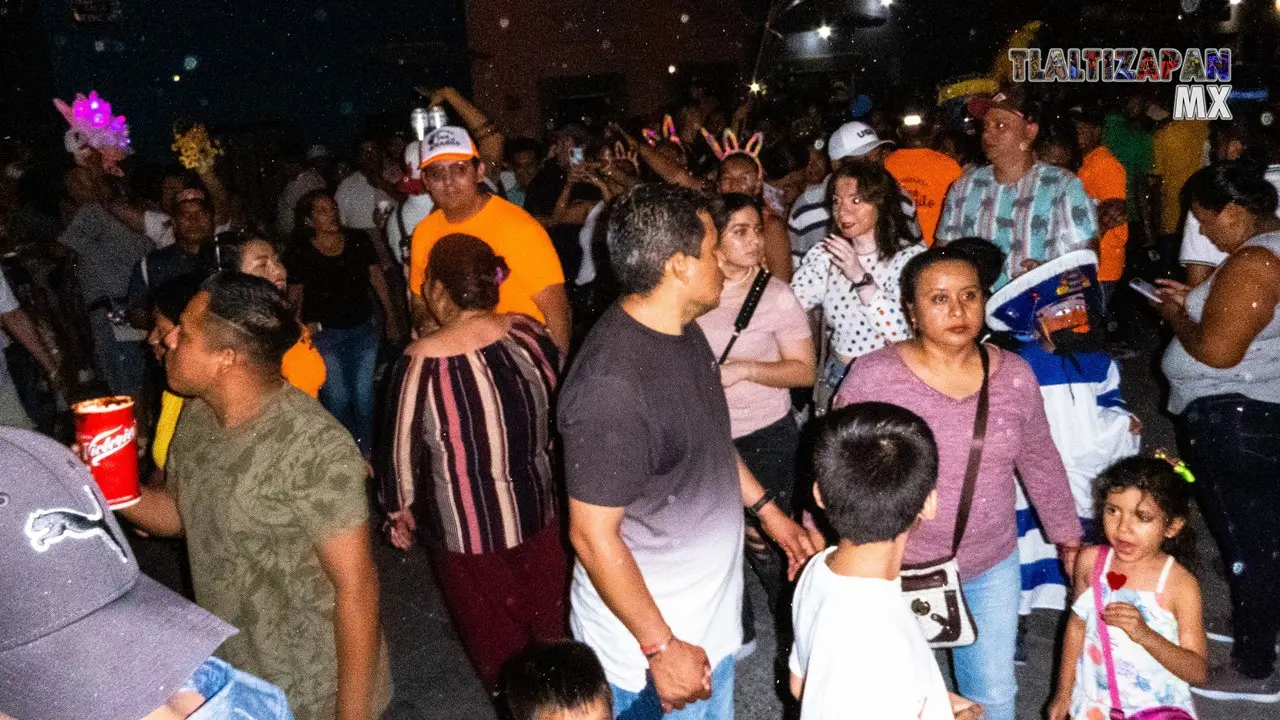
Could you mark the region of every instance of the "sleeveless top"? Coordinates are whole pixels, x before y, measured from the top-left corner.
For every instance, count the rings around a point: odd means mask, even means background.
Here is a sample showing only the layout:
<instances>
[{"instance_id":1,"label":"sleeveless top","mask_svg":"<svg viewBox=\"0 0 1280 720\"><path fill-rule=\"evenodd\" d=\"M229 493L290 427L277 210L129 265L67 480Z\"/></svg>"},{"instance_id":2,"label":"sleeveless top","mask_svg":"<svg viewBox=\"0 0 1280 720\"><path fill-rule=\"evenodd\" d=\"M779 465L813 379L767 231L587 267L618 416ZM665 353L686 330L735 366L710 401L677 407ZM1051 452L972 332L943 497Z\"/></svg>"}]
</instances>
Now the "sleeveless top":
<instances>
[{"instance_id":1,"label":"sleeveless top","mask_svg":"<svg viewBox=\"0 0 1280 720\"><path fill-rule=\"evenodd\" d=\"M1254 339L1241 362L1232 368L1218 369L1207 366L1191 356L1176 337L1172 342L1162 358L1162 369L1170 384L1169 412L1181 414L1190 403L1200 398L1237 393L1258 401L1280 404L1280 311ZM1202 320L1205 304L1217 276L1216 271L1208 280L1190 292L1186 300L1186 309L1192 320L1198 323ZM1271 232L1251 238L1240 247L1261 247L1280 257L1280 232Z\"/></svg>"},{"instance_id":2,"label":"sleeveless top","mask_svg":"<svg viewBox=\"0 0 1280 720\"><path fill-rule=\"evenodd\" d=\"M1119 628L1109 626L1113 661L1125 717L1147 708L1169 706L1179 707L1196 717L1189 684L1174 675ZM1087 623L1084 644L1077 666L1076 680L1069 715L1078 720L1106 720L1111 710L1107 671L1099 637L1093 591L1092 586L1075 601L1072 611ZM1177 619L1167 605L1170 599L1164 595L1164 588L1175 559L1168 557L1154 590L1134 590L1126 586L1114 591L1105 583L1102 589L1103 607L1112 602L1130 603L1139 609L1147 626L1175 645L1179 640ZM1109 570L1114 551L1108 549L1102 575Z\"/></svg>"}]
</instances>

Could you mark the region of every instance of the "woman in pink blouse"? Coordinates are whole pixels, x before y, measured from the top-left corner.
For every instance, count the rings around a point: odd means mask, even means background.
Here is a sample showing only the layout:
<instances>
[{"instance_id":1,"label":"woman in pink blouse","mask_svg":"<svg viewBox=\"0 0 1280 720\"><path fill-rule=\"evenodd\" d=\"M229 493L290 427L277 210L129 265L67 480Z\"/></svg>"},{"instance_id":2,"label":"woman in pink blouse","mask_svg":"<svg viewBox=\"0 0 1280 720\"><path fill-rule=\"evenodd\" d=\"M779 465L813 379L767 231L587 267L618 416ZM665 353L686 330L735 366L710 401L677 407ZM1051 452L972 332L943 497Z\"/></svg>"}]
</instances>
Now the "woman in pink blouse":
<instances>
[{"instance_id":1,"label":"woman in pink blouse","mask_svg":"<svg viewBox=\"0 0 1280 720\"><path fill-rule=\"evenodd\" d=\"M1016 355L987 345L990 358L989 413L984 448L967 527L957 553L963 590L978 629L976 643L952 651L959 693L983 705L988 720L1013 720L1017 687L1014 664L1020 584L1019 562L1016 550L1015 473L1019 476L1051 542L1055 542L1069 577L1082 534L1064 467L1052 440L1038 384L1029 365ZM959 250L935 247L912 259L903 270L901 293L907 318L915 337L883 348L860 358L839 390L834 406L875 400L900 405L927 420L939 448L938 509L937 519L919 525L908 541L904 564L928 562L948 557L971 443L983 371L977 338L983 327L985 296L974 260Z\"/></svg>"}]
</instances>

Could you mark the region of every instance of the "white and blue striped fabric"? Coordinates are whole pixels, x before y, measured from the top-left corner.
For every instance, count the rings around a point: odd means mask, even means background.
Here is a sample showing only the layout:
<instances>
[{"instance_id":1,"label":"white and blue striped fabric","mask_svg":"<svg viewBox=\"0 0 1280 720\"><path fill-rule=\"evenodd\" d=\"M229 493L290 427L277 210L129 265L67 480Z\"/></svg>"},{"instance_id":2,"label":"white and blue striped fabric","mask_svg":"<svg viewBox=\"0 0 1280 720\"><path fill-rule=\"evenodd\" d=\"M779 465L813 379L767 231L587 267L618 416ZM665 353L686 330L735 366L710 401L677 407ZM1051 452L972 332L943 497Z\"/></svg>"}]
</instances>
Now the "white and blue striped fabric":
<instances>
[{"instance_id":1,"label":"white and blue striped fabric","mask_svg":"<svg viewBox=\"0 0 1280 720\"><path fill-rule=\"evenodd\" d=\"M1087 352L1056 356L1035 343L1027 343L1017 353L1030 364L1040 384L1053 440L1063 460L1081 521L1086 528L1092 523L1093 511L1092 488L1094 479L1114 463L1139 452L1141 437L1130 432L1131 416L1121 395L1119 369L1116 363L1104 352ZM1034 608L1063 609L1067 606L1066 583L1061 575L1055 546L1047 542L1040 528L1039 522L1019 486L1016 507L1022 586L1020 613L1025 614Z\"/></svg>"}]
</instances>

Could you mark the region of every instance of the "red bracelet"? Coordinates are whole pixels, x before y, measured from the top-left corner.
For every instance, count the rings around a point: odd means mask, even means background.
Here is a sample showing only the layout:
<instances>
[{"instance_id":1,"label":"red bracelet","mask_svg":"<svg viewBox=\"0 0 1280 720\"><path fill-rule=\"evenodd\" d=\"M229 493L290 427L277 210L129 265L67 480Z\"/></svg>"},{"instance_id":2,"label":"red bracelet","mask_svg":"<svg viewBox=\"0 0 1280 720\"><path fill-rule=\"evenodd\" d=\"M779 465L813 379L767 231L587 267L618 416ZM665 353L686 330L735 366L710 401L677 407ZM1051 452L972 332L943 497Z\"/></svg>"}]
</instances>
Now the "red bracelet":
<instances>
[{"instance_id":1,"label":"red bracelet","mask_svg":"<svg viewBox=\"0 0 1280 720\"><path fill-rule=\"evenodd\" d=\"M656 645L646 646L641 647L642 653L647 660L649 660L665 651L671 642L675 639L672 633L667 639Z\"/></svg>"}]
</instances>

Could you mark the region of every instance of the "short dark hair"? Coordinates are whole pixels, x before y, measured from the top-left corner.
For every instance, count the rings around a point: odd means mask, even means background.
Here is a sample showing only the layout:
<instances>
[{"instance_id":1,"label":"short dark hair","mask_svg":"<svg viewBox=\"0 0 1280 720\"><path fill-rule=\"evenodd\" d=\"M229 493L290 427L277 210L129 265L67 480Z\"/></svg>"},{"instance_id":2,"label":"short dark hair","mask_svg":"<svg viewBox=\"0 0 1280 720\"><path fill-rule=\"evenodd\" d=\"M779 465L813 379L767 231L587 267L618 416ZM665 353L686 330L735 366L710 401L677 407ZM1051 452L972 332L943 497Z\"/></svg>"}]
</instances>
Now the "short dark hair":
<instances>
[{"instance_id":1,"label":"short dark hair","mask_svg":"<svg viewBox=\"0 0 1280 720\"><path fill-rule=\"evenodd\" d=\"M881 260L888 260L900 251L916 242L909 232L909 224L902 207L902 191L896 179L880 164L863 157L851 157L844 160L832 175L826 190L825 207L831 211L837 183L839 179L852 179L856 181L859 194L863 201L875 205L877 209L877 220L875 228L876 247ZM830 222L833 228L837 219L833 210L830 214Z\"/></svg>"},{"instance_id":2,"label":"short dark hair","mask_svg":"<svg viewBox=\"0 0 1280 720\"><path fill-rule=\"evenodd\" d=\"M603 669L593 650L583 643L566 640L530 646L507 663L500 674L499 691L504 698L511 720L535 720L540 710L577 710L601 701L611 706L611 691Z\"/></svg>"},{"instance_id":3,"label":"short dark hair","mask_svg":"<svg viewBox=\"0 0 1280 720\"><path fill-rule=\"evenodd\" d=\"M201 288L202 276L198 274L184 274L168 280L158 286L151 292L150 303L152 311L158 313L176 324L180 319L181 314L194 296Z\"/></svg>"},{"instance_id":4,"label":"short dark hair","mask_svg":"<svg viewBox=\"0 0 1280 720\"><path fill-rule=\"evenodd\" d=\"M1254 215L1267 216L1275 214L1278 202L1277 190L1265 177L1265 168L1250 162L1230 161L1212 164L1195 172L1186 182L1181 191L1183 203L1188 207L1193 202L1214 213L1220 212L1229 204L1236 204Z\"/></svg>"},{"instance_id":5,"label":"short dark hair","mask_svg":"<svg viewBox=\"0 0 1280 720\"><path fill-rule=\"evenodd\" d=\"M710 213L710 199L690 189L663 183L639 184L615 201L608 221L607 242L614 271L623 294L642 294L650 292L662 283L666 261L677 253L696 258L700 257L704 228L698 213Z\"/></svg>"},{"instance_id":6,"label":"short dark hair","mask_svg":"<svg viewBox=\"0 0 1280 720\"><path fill-rule=\"evenodd\" d=\"M888 403L869 402L850 405L830 412L818 428L814 446L814 470L829 523L839 536L857 545L892 540L912 526L937 483L938 452L933 434L925 421L910 411Z\"/></svg>"},{"instance_id":7,"label":"short dark hair","mask_svg":"<svg viewBox=\"0 0 1280 720\"><path fill-rule=\"evenodd\" d=\"M503 257L497 256L489 246L477 237L461 233L453 233L443 237L434 244L428 256L427 275L431 280L441 282L453 302L462 310L491 310L498 304L500 280L510 271Z\"/></svg>"},{"instance_id":8,"label":"short dark hair","mask_svg":"<svg viewBox=\"0 0 1280 720\"><path fill-rule=\"evenodd\" d=\"M301 329L282 293L270 282L262 278L238 272L221 271L211 276L201 285L201 290L209 294L208 313L222 324L226 331L213 330L213 342L220 347L231 347L243 352L253 362L261 367L278 369L285 353L300 340Z\"/></svg>"},{"instance_id":9,"label":"short dark hair","mask_svg":"<svg viewBox=\"0 0 1280 720\"><path fill-rule=\"evenodd\" d=\"M733 215L744 208L753 208L759 213L762 208L761 202L756 198L740 193L727 193L718 196L712 201L710 212L713 222L718 232L723 232Z\"/></svg>"},{"instance_id":10,"label":"short dark hair","mask_svg":"<svg viewBox=\"0 0 1280 720\"><path fill-rule=\"evenodd\" d=\"M991 241L977 237L962 237L947 243L946 247L952 250L958 251L968 255L977 269L980 282L986 292L990 294L992 286L998 281L1003 269L1006 257L1005 253Z\"/></svg>"}]
</instances>

